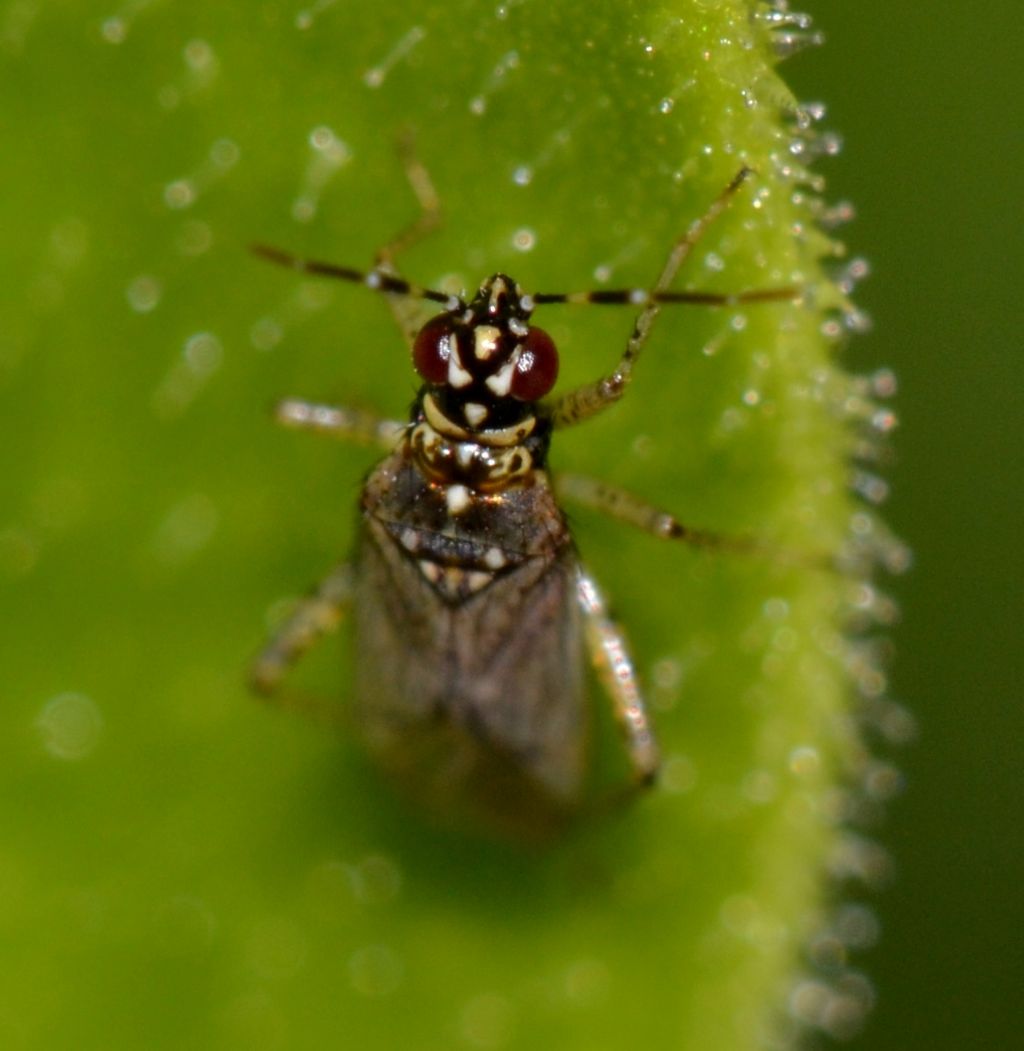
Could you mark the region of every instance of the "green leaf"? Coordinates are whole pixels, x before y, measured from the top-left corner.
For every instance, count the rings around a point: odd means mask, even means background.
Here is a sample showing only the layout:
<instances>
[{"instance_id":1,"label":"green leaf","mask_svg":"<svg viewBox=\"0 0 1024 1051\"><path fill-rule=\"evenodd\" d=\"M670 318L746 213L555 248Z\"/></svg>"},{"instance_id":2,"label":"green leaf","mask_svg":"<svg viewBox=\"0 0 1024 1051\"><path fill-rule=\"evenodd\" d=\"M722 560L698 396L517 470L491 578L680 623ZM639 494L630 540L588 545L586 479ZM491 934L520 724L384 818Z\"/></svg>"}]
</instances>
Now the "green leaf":
<instances>
[{"instance_id":1,"label":"green leaf","mask_svg":"<svg viewBox=\"0 0 1024 1051\"><path fill-rule=\"evenodd\" d=\"M867 387L836 370L833 342L846 302L822 267L838 249L815 225L821 206L798 147L815 141L775 68L777 20L766 6L742 2L346 3L126 4L103 20L80 4L10 9L3 32L7 177L0 388L10 459L1 483L0 572L4 579L8 832L0 879L7 999L4 1046L523 1047L749 1049L792 1032L796 1018L835 1031L859 1019L867 995L845 971L843 938L836 935L831 977L802 980L807 942L825 925L825 870L874 878L881 861L841 827L869 760L853 720L853 687L877 695L876 665L843 637L851 609L878 604L870 586L817 565L854 536L863 554L878 529L847 493L848 459L874 410ZM555 441L552 464L623 484L693 526L758 537L786 557L712 555L570 509L579 547L627 629L666 757L663 784L640 803L541 852L441 828L398 800L350 741L251 702L243 687L245 665L265 634L265 609L311 584L350 547L357 490L374 454L273 429L267 408L287 394L405 414L416 383L383 300L352 286L295 278L245 254L251 240L359 267L417 212L394 145L409 129L444 201L445 227L402 258L414 281L468 288L498 269L539 291L650 285L673 242L745 164L757 172L694 251L679 286L727 291L799 284L806 301L725 309L665 308L623 403ZM559 341L565 390L614 368L634 320L628 308L548 307L542 323ZM329 641L313 674L344 705L352 655Z\"/></svg>"}]
</instances>

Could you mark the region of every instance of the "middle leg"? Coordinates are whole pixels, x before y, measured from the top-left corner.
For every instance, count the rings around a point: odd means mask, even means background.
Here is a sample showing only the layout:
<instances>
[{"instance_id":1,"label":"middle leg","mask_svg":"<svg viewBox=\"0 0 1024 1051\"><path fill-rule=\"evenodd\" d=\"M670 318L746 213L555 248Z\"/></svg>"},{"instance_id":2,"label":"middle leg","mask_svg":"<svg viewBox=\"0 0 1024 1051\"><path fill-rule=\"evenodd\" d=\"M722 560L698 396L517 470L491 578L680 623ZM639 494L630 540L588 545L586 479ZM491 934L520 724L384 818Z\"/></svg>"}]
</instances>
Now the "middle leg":
<instances>
[{"instance_id":1,"label":"middle leg","mask_svg":"<svg viewBox=\"0 0 1024 1051\"><path fill-rule=\"evenodd\" d=\"M743 553L768 552L752 537L728 535L688 526L670 513L647 502L628 490L587 476L572 474L557 474L554 479L554 485L559 497L596 511L662 539L682 541L709 550Z\"/></svg>"},{"instance_id":2,"label":"middle leg","mask_svg":"<svg viewBox=\"0 0 1024 1051\"><path fill-rule=\"evenodd\" d=\"M375 445L386 451L392 451L406 429L406 425L398 421L385 419L365 410L327 405L294 398L282 400L275 408L275 420L287 428L309 430L359 444Z\"/></svg>"},{"instance_id":3,"label":"middle leg","mask_svg":"<svg viewBox=\"0 0 1024 1051\"><path fill-rule=\"evenodd\" d=\"M559 474L554 477L555 490L561 498L601 513L660 539L683 542L708 551L752 556L782 567L833 573L838 567L839 552L807 551L794 550L750 534L728 534L689 526L667 511L649 503L627 489L586 476L571 474Z\"/></svg>"}]
</instances>

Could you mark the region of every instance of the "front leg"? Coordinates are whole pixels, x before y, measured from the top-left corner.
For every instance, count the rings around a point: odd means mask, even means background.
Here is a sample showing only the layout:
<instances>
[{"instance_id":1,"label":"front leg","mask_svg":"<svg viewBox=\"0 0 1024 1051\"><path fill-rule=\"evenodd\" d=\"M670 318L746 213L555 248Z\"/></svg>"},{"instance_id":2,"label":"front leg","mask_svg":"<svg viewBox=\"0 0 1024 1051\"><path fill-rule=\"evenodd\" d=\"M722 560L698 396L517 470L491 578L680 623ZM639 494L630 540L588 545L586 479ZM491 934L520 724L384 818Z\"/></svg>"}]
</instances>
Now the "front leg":
<instances>
[{"instance_id":1,"label":"front leg","mask_svg":"<svg viewBox=\"0 0 1024 1051\"><path fill-rule=\"evenodd\" d=\"M358 444L375 445L386 451L392 451L407 428L405 424L398 421L385 419L365 410L315 403L295 398L282 400L275 408L275 418L278 423L291 429L309 430Z\"/></svg>"},{"instance_id":2,"label":"front leg","mask_svg":"<svg viewBox=\"0 0 1024 1051\"><path fill-rule=\"evenodd\" d=\"M763 551L763 547L752 537L730 535L690 527L670 513L648 502L626 489L588 476L560 473L554 479L555 488L560 499L577 503L661 539L677 540L710 550L743 553Z\"/></svg>"}]
</instances>

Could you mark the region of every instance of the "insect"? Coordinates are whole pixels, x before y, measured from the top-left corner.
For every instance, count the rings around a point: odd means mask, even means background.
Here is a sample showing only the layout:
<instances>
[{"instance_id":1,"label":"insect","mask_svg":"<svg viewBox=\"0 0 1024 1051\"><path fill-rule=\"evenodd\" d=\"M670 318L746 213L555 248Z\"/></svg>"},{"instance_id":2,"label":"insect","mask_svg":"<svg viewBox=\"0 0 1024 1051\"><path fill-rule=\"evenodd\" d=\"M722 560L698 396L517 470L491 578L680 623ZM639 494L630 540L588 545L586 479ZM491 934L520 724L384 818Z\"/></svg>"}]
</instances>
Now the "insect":
<instances>
[{"instance_id":1,"label":"insect","mask_svg":"<svg viewBox=\"0 0 1024 1051\"><path fill-rule=\"evenodd\" d=\"M276 419L287 426L383 446L387 455L368 475L360 497L357 541L352 559L332 570L279 628L252 665L251 683L260 694L277 695L286 671L316 640L352 611L357 656L350 715L371 754L419 800L438 810L522 836L557 828L587 808L591 702L587 695L587 664L592 665L622 732L630 774L616 797L653 783L659 766L659 751L623 633L610 617L601 592L580 561L558 499L572 499L661 537L712 547L730 546L729 538L690 527L625 491L589 478L551 475L546 464L552 434L603 412L623 396L661 306L672 303L726 305L795 299L793 287L748 291L733 295L669 289L696 242L752 173L744 167L672 247L651 289L527 295L509 275L493 274L471 299L417 286L397 274L395 254L439 222L438 200L423 165L410 159L407 173L422 206L422 217L381 252L368 272L306 259L267 246L253 246L257 255L298 271L358 283L387 296L408 340L420 385L407 424L381 420L364 412L292 399L279 403ZM558 352L550 336L531 321L535 308L556 303L631 304L640 310L617 367L608 375L549 400L558 372ZM440 304L440 312L420 327L412 323L409 304L424 300Z\"/></svg>"}]
</instances>

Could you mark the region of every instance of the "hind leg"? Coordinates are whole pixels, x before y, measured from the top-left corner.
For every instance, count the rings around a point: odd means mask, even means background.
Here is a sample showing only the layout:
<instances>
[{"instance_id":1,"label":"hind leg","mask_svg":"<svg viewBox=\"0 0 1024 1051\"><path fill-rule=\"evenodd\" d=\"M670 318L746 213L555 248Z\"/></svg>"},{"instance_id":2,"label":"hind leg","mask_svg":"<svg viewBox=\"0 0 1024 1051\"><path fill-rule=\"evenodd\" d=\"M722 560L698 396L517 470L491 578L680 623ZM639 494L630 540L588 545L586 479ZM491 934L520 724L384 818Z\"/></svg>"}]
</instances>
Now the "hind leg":
<instances>
[{"instance_id":1,"label":"hind leg","mask_svg":"<svg viewBox=\"0 0 1024 1051\"><path fill-rule=\"evenodd\" d=\"M352 573L350 564L344 563L333 568L307 597L302 599L282 624L278 627L250 666L249 683L253 691L266 698L279 707L311 715L322 721L335 722L339 719L337 706L321 699L281 689L286 674L324 636L335 631L350 607L352 591Z\"/></svg>"},{"instance_id":2,"label":"hind leg","mask_svg":"<svg viewBox=\"0 0 1024 1051\"><path fill-rule=\"evenodd\" d=\"M584 629L588 652L611 704L623 738L631 772L630 782L624 794L630 795L653 784L660 766L660 754L624 635L620 627L609 617L604 600L592 578L581 569L578 579L577 590L578 601L584 616Z\"/></svg>"}]
</instances>

